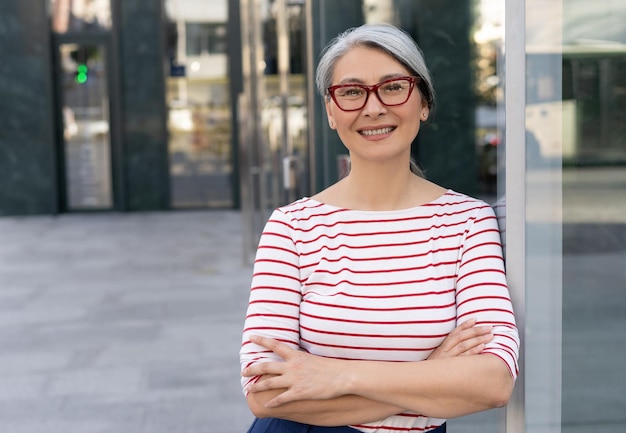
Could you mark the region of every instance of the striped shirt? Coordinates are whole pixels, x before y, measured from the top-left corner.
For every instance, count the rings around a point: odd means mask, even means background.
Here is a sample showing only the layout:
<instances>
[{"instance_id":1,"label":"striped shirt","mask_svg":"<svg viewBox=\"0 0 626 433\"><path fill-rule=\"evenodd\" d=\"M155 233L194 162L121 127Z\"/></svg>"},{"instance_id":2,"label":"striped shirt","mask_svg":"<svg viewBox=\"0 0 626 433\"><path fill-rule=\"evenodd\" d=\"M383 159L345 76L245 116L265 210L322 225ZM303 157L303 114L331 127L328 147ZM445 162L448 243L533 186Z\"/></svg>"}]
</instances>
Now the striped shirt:
<instances>
[{"instance_id":1,"label":"striped shirt","mask_svg":"<svg viewBox=\"0 0 626 433\"><path fill-rule=\"evenodd\" d=\"M248 341L251 334L269 336L316 355L351 360L418 361L426 358L457 325L471 318L476 318L479 325L493 325L495 336L483 351L500 357L507 365L513 378L517 376L519 339L505 277L502 250L496 217L491 207L482 201L449 190L446 194L429 203L410 209L387 211L364 211L339 208L306 197L273 212L262 234L256 256L241 351L242 368L257 362L276 361L278 356ZM373 423L351 426L364 432L421 432L443 424L443 420L407 412ZM257 378L242 378L243 392Z\"/></svg>"}]
</instances>

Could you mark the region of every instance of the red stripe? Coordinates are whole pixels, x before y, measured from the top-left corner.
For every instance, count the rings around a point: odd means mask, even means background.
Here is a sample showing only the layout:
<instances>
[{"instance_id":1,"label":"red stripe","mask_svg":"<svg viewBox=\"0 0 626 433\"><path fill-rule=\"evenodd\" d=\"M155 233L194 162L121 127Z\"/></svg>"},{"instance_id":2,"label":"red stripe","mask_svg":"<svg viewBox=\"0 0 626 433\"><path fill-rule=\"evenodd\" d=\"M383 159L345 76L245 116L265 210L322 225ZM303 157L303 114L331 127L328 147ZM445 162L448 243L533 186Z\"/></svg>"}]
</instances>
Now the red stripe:
<instances>
[{"instance_id":1,"label":"red stripe","mask_svg":"<svg viewBox=\"0 0 626 433\"><path fill-rule=\"evenodd\" d=\"M371 338L402 338L407 339L416 338L435 339L444 338L448 333L440 334L414 334L416 335L408 334L377 334L359 333L359 334L317 329L304 326L300 323L300 328L306 331L317 334L333 335L342 336L356 337Z\"/></svg>"},{"instance_id":2,"label":"red stripe","mask_svg":"<svg viewBox=\"0 0 626 433\"><path fill-rule=\"evenodd\" d=\"M371 269L367 270L354 270L346 267L336 270L319 269L316 273L324 274L335 275L339 274L343 272L349 272L353 274L372 274L384 272L386 273L397 272L414 271L423 270L436 267L450 265L455 265L459 262L455 261L449 261L443 262L431 263L427 265L421 266L398 268Z\"/></svg>"},{"instance_id":3,"label":"red stripe","mask_svg":"<svg viewBox=\"0 0 626 433\"><path fill-rule=\"evenodd\" d=\"M341 291L333 294L336 296L340 295L342 296L361 299L387 299L400 298L417 297L437 295L445 295L455 291L455 288L450 288L452 289L441 291L416 292L412 293L404 293L389 295L370 295L352 294ZM309 290L310 293L316 293L315 290Z\"/></svg>"},{"instance_id":4,"label":"red stripe","mask_svg":"<svg viewBox=\"0 0 626 433\"><path fill-rule=\"evenodd\" d=\"M405 311L413 311L439 309L443 309L452 307L456 304L454 302L446 305L439 305L417 306L398 307L386 308L371 308L342 305L318 302L308 300L303 302L308 304L326 307L330 309L342 309L364 311L382 312Z\"/></svg>"},{"instance_id":5,"label":"red stripe","mask_svg":"<svg viewBox=\"0 0 626 433\"><path fill-rule=\"evenodd\" d=\"M404 321L376 321L354 320L342 318L332 318L310 314L301 311L301 316L309 317L314 319L318 319L322 321L328 321L348 323L367 324L395 325L412 324L426 324L445 323L455 321L457 317L448 318L444 318L436 320L426 320Z\"/></svg>"},{"instance_id":6,"label":"red stripe","mask_svg":"<svg viewBox=\"0 0 626 433\"><path fill-rule=\"evenodd\" d=\"M327 343L318 343L305 339L301 337L301 341L305 342L313 346L340 349L359 351L386 352L425 352L432 351L437 347L423 348L416 348L399 347L395 348L391 347L379 347L381 346L369 347L354 346L344 345L338 345Z\"/></svg>"}]
</instances>

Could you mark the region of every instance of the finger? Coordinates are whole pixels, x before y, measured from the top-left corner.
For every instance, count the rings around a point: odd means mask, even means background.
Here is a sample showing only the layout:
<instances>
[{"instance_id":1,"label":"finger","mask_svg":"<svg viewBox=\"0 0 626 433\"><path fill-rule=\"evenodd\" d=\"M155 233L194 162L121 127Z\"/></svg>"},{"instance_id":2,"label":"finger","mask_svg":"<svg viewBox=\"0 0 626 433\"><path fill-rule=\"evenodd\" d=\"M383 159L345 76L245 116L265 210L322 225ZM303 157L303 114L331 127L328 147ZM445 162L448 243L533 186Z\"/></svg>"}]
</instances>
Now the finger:
<instances>
[{"instance_id":1,"label":"finger","mask_svg":"<svg viewBox=\"0 0 626 433\"><path fill-rule=\"evenodd\" d=\"M249 337L251 342L257 344L270 350L285 359L285 361L292 352L298 352L294 349L293 349L286 344L272 338L259 336L257 335L253 335Z\"/></svg>"},{"instance_id":2,"label":"finger","mask_svg":"<svg viewBox=\"0 0 626 433\"><path fill-rule=\"evenodd\" d=\"M486 344L490 342L494 337L493 333L490 333L483 335L470 339L464 341L457 346L459 350L459 355L465 355L480 354L485 348Z\"/></svg>"},{"instance_id":3,"label":"finger","mask_svg":"<svg viewBox=\"0 0 626 433\"><path fill-rule=\"evenodd\" d=\"M442 345L442 349L454 356L462 354L472 349L477 345L489 342L493 338L492 327L490 326L483 326L477 327L476 326L469 328L460 330L454 335L451 334Z\"/></svg>"},{"instance_id":4,"label":"finger","mask_svg":"<svg viewBox=\"0 0 626 433\"><path fill-rule=\"evenodd\" d=\"M446 352L455 351L453 352L458 352L455 348L463 341L468 339L474 337L476 333L475 328L476 319L469 319L459 325L450 332L440 346L440 349Z\"/></svg>"},{"instance_id":5,"label":"finger","mask_svg":"<svg viewBox=\"0 0 626 433\"><path fill-rule=\"evenodd\" d=\"M485 347L485 344L481 343L473 347L466 351L459 354L459 356L476 355L482 353Z\"/></svg>"},{"instance_id":6,"label":"finger","mask_svg":"<svg viewBox=\"0 0 626 433\"><path fill-rule=\"evenodd\" d=\"M463 322L455 328L455 330L462 329L466 329L474 327L477 321L475 318L471 318Z\"/></svg>"},{"instance_id":7,"label":"finger","mask_svg":"<svg viewBox=\"0 0 626 433\"><path fill-rule=\"evenodd\" d=\"M254 393L259 392L278 389L287 389L288 387L283 381L281 376L272 376L270 377L264 377L264 380L261 380L248 386L248 392Z\"/></svg>"},{"instance_id":8,"label":"finger","mask_svg":"<svg viewBox=\"0 0 626 433\"><path fill-rule=\"evenodd\" d=\"M284 363L280 362L260 362L249 366L242 370L242 376L247 377L259 376L270 375L278 375L283 374L284 370Z\"/></svg>"},{"instance_id":9,"label":"finger","mask_svg":"<svg viewBox=\"0 0 626 433\"><path fill-rule=\"evenodd\" d=\"M270 408L275 408L288 403L295 401L304 399L304 397L297 392L292 389L286 389L285 392L278 395L272 399L266 402L265 407Z\"/></svg>"},{"instance_id":10,"label":"finger","mask_svg":"<svg viewBox=\"0 0 626 433\"><path fill-rule=\"evenodd\" d=\"M476 326L466 329L458 330L454 335L450 334L450 339L453 340L457 344L460 342L469 340L483 336L489 335L493 332L493 327L485 325L486 326Z\"/></svg>"},{"instance_id":11,"label":"finger","mask_svg":"<svg viewBox=\"0 0 626 433\"><path fill-rule=\"evenodd\" d=\"M447 338L447 342L452 342L451 346L464 339L470 338L466 336L468 333L472 334L477 327L475 326L476 322L476 319L469 319L456 327L448 334Z\"/></svg>"}]
</instances>

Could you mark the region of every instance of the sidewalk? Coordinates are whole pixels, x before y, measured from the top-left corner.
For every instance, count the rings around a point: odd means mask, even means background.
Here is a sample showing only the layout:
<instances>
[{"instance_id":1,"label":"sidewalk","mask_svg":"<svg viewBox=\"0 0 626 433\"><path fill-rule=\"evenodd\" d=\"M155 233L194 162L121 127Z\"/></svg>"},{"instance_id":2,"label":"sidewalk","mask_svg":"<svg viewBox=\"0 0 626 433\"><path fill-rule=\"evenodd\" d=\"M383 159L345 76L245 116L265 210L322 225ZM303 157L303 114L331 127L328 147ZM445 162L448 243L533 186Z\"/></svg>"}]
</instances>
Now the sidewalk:
<instances>
[{"instance_id":1,"label":"sidewalk","mask_svg":"<svg viewBox=\"0 0 626 433\"><path fill-rule=\"evenodd\" d=\"M240 390L238 353L252 267L243 264L240 212L232 211L186 211L180 212L116 214L92 214L0 219L0 433L244 433L252 419Z\"/></svg>"}]
</instances>

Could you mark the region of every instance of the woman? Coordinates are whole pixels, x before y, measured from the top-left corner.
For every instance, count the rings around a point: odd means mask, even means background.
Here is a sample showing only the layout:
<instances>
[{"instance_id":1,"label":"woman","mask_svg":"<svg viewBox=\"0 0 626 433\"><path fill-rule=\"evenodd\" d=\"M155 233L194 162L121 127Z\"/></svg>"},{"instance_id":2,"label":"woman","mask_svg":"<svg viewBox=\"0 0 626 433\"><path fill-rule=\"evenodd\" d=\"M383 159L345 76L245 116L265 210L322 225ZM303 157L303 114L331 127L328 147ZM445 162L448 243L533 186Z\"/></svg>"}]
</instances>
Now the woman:
<instances>
[{"instance_id":1,"label":"woman","mask_svg":"<svg viewBox=\"0 0 626 433\"><path fill-rule=\"evenodd\" d=\"M317 70L317 86L324 98L329 126L336 131L351 155L351 173L322 192L275 210L267 223L259 243L241 351L242 383L251 411L258 417L249 432L336 432L445 431L445 419L501 406L508 402L516 378L519 340L505 277L499 234L494 213L486 203L433 184L422 177L411 162L410 147L422 123L428 119L433 105L433 89L419 47L402 31L389 25L365 25L339 35L324 52Z\"/></svg>"}]
</instances>

